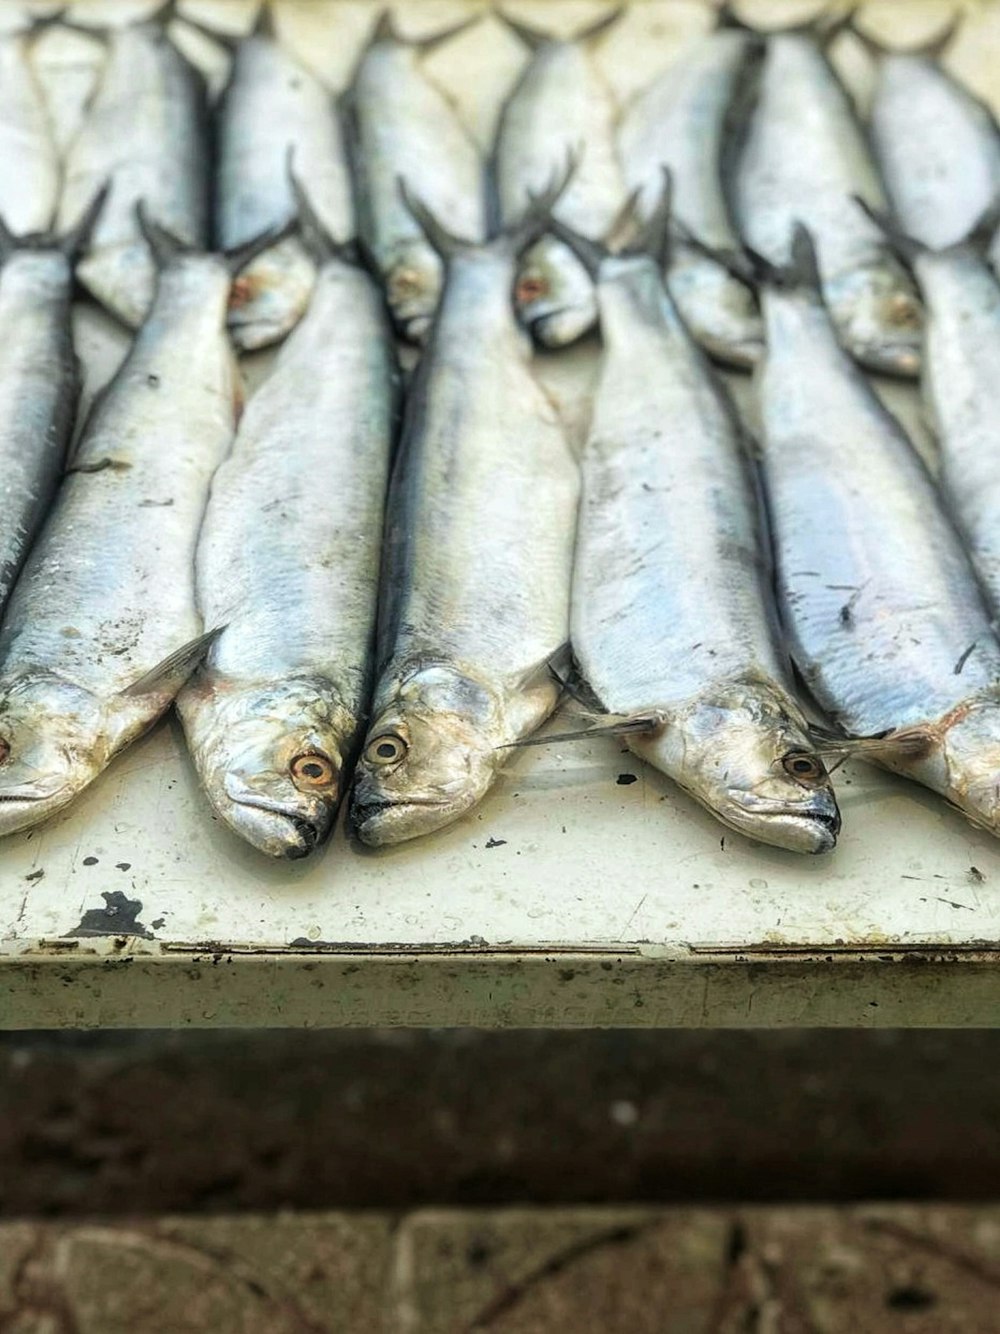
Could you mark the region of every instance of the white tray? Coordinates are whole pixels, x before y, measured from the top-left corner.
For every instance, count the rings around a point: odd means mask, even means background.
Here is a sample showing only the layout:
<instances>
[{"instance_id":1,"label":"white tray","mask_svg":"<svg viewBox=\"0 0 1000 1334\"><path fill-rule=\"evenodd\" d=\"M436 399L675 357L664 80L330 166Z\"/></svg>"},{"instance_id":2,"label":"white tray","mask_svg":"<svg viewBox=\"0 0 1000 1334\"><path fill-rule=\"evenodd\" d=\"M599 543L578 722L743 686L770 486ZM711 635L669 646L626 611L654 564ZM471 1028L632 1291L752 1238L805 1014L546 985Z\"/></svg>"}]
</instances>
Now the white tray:
<instances>
[{"instance_id":1,"label":"white tray","mask_svg":"<svg viewBox=\"0 0 1000 1334\"><path fill-rule=\"evenodd\" d=\"M835 854L814 860L756 846L721 827L670 784L609 741L569 744L520 753L481 809L440 835L383 854L368 853L337 835L318 858L303 863L271 864L219 826L201 797L175 721L168 721L126 754L67 812L36 830L0 843L0 1027L320 1025L992 1025L1000 1020L1000 846L923 790L858 765L837 774L845 828ZM430 58L429 68L460 101L477 134L489 138L497 102L524 57L514 40L491 18ZM620 93L630 92L664 64L683 36L706 26L705 9L682 0L638 3L602 47L603 66ZM374 6L345 0L300 0L281 9L286 32L335 84L349 68ZM579 432L596 355L594 346L544 362L544 372ZM111 372L126 344L108 320L82 308L78 331L91 393ZM970 81L1000 64L1000 11L992 5L958 39ZM85 87L92 43L45 36L42 66ZM540 2L510 6L531 21L570 30L600 13L598 4ZM467 4L410 0L400 17L413 30L442 28L467 11ZM251 7L239 0L200 0L188 10L216 24L245 25ZM915 34L941 24L942 5L892 5L896 31L904 13ZM837 53L862 91L865 66L847 38ZM915 394L895 387L886 392L916 427ZM108 13L107 2L81 0L80 11ZM805 11L771 0L770 15ZM267 366L259 357L247 367L253 381ZM115 16L144 8L115 0Z\"/></svg>"}]
</instances>

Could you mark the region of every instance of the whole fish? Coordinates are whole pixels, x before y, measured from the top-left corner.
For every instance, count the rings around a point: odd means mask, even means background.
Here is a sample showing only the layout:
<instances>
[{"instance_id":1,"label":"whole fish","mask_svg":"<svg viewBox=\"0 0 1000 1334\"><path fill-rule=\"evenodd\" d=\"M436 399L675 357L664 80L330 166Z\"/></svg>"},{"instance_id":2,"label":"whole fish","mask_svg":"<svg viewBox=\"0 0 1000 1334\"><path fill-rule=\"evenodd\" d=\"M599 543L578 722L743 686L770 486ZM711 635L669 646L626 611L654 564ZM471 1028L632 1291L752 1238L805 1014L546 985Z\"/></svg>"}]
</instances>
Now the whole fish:
<instances>
[{"instance_id":1,"label":"whole fish","mask_svg":"<svg viewBox=\"0 0 1000 1334\"><path fill-rule=\"evenodd\" d=\"M232 453L216 474L196 558L199 605L207 625L226 625L202 666L179 695L178 706L199 777L216 811L236 833L270 856L303 857L322 843L332 828L348 768L361 738L371 681L383 511L393 429L395 353L383 300L373 281L303 202L304 235L319 268L309 310L281 349L269 377L253 397L241 421Z\"/></svg>"},{"instance_id":2,"label":"whole fish","mask_svg":"<svg viewBox=\"0 0 1000 1334\"><path fill-rule=\"evenodd\" d=\"M415 211L447 262L444 292L428 344L408 391L400 450L390 491L380 619L378 683L365 747L356 771L351 816L357 837L371 846L389 844L445 827L474 806L490 787L507 754L503 748L536 729L556 705L559 690L547 666L568 640L569 595L579 474L554 408L532 375L530 348L509 301L519 256L547 227L554 191L534 205L521 222L485 244L458 241L414 203Z\"/></svg>"},{"instance_id":3,"label":"whole fish","mask_svg":"<svg viewBox=\"0 0 1000 1334\"><path fill-rule=\"evenodd\" d=\"M836 801L790 684L790 665L780 645L772 597L770 560L753 466L734 406L687 329L663 283L670 206L666 197L651 216L647 231L619 255L573 241L595 274L604 351L582 468L583 486L572 594L572 644L583 675L633 752L669 776L727 826L762 842L800 852L819 853L834 847L841 822Z\"/></svg>"},{"instance_id":4,"label":"whole fish","mask_svg":"<svg viewBox=\"0 0 1000 1334\"><path fill-rule=\"evenodd\" d=\"M640 191L639 206L644 218L651 214L661 193L663 168L669 169L673 183L675 215L684 230L672 248L668 285L672 298L695 337L713 357L739 367L753 366L762 353L763 329L751 288L710 252L733 253L740 249L722 186L722 161L730 111L751 62L760 52L760 40L743 28L721 27L685 49L681 57L629 105L619 130L619 145L627 186ZM703 244L707 251L683 242L685 232Z\"/></svg>"},{"instance_id":5,"label":"whole fish","mask_svg":"<svg viewBox=\"0 0 1000 1334\"><path fill-rule=\"evenodd\" d=\"M877 75L871 113L872 138L893 212L906 233L931 248L940 249L963 241L1000 194L1000 132L991 110L945 70L937 58L952 36L951 27L942 37L920 51L895 52L882 48L872 37L855 30L877 59ZM1000 271L1000 244L993 245L992 262Z\"/></svg>"},{"instance_id":6,"label":"whole fish","mask_svg":"<svg viewBox=\"0 0 1000 1334\"><path fill-rule=\"evenodd\" d=\"M319 80L281 46L274 31L270 8L265 4L254 32L235 45L229 80L217 110L218 144L215 208L216 239L224 249L238 246L268 230L288 223L295 216L295 201L289 178L290 158L297 173L309 182L310 198L328 233L337 240L347 240L354 232L353 207L345 144L332 96ZM314 262L300 238L292 234L249 264L235 284L229 325L235 345L242 350L261 348L280 340L295 325L308 304L316 273Z\"/></svg>"},{"instance_id":7,"label":"whole fish","mask_svg":"<svg viewBox=\"0 0 1000 1334\"><path fill-rule=\"evenodd\" d=\"M417 183L428 206L462 236L480 240L486 233L485 171L480 152L443 95L421 72L420 56L468 25L420 41L400 36L387 11L379 20L357 68L345 103L351 131L351 150L358 191L359 229L383 276L388 302L399 334L409 342L424 343L441 293L443 265L403 202L398 183L404 178Z\"/></svg>"},{"instance_id":8,"label":"whole fish","mask_svg":"<svg viewBox=\"0 0 1000 1334\"><path fill-rule=\"evenodd\" d=\"M885 221L887 233L910 262L922 295L926 312L923 355L922 392L939 449L939 483L961 532L995 616L1000 618L1000 421L996 409L997 388L1000 383L1000 284L985 257L1000 220L994 205L968 235L941 249L932 249Z\"/></svg>"},{"instance_id":9,"label":"whole fish","mask_svg":"<svg viewBox=\"0 0 1000 1334\"><path fill-rule=\"evenodd\" d=\"M61 173L59 156L43 91L35 75L30 58L30 49L36 30L47 25L48 20L39 20L26 31L0 35L0 216L16 235L44 231L53 225L60 188ZM89 204L96 192L96 186L87 198Z\"/></svg>"},{"instance_id":10,"label":"whole fish","mask_svg":"<svg viewBox=\"0 0 1000 1334\"><path fill-rule=\"evenodd\" d=\"M943 794L973 822L1000 833L1000 651L977 579L928 473L903 430L841 348L822 299L809 234L799 228L793 245L791 266L772 272L761 293L768 348L758 375L766 478L777 557L779 602L795 662L811 691L842 731L869 739L854 744L858 752Z\"/></svg>"},{"instance_id":11,"label":"whole fish","mask_svg":"<svg viewBox=\"0 0 1000 1334\"><path fill-rule=\"evenodd\" d=\"M150 217L189 245L202 248L208 240L209 148L204 80L170 41L160 18L108 30L106 63L84 123L68 151L57 225L61 232L73 226L104 182L110 182L110 194L77 271L81 283L109 310L129 326L138 327L150 306L156 285L156 268L136 221L136 204L142 203Z\"/></svg>"},{"instance_id":12,"label":"whole fish","mask_svg":"<svg viewBox=\"0 0 1000 1334\"><path fill-rule=\"evenodd\" d=\"M815 36L800 30L773 34L767 39L757 94L732 184L738 222L746 243L773 264L787 263L793 225L801 220L815 237L826 300L843 343L862 364L873 370L908 376L919 372L920 309L913 285L857 199L877 208L884 205L883 191L865 139L849 98Z\"/></svg>"},{"instance_id":13,"label":"whole fish","mask_svg":"<svg viewBox=\"0 0 1000 1334\"><path fill-rule=\"evenodd\" d=\"M16 236L0 221L0 328L16 331L16 337L4 340L0 350L0 472L3 478L3 508L0 520L0 610L5 605L38 528L49 507L61 478L76 416L80 387L79 367L72 343L71 302L73 291L73 259L94 222L104 199L100 193L76 230L59 239L52 232Z\"/></svg>"},{"instance_id":14,"label":"whole fish","mask_svg":"<svg viewBox=\"0 0 1000 1334\"><path fill-rule=\"evenodd\" d=\"M53 506L17 582L0 631L0 834L27 828L65 806L165 710L207 646L195 601L194 566L195 546L213 472L230 448L241 390L225 327L232 268L242 259L188 252L149 222L145 227L162 265L154 303L120 370L94 405Z\"/></svg>"},{"instance_id":15,"label":"whole fish","mask_svg":"<svg viewBox=\"0 0 1000 1334\"><path fill-rule=\"evenodd\" d=\"M621 17L618 9L570 41L560 40L504 17L506 22L533 51L529 62L502 109L494 155L494 167L501 222L509 224L566 169L567 161L576 162L572 178L553 215L582 235L598 240L610 231L625 200L625 189L615 141L616 106L587 51L587 43ZM596 324L597 312L592 280L569 246L554 236L545 236L523 258L514 295L520 316L538 342L547 347L567 346L588 332Z\"/></svg>"}]
</instances>

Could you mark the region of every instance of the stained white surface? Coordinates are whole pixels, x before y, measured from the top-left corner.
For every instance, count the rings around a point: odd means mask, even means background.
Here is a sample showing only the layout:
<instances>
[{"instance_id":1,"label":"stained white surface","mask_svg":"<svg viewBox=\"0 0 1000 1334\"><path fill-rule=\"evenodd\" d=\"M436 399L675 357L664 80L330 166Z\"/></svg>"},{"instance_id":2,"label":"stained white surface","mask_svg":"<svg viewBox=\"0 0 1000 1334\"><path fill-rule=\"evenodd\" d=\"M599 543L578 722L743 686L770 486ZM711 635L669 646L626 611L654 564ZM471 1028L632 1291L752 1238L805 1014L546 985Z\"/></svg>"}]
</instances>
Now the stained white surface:
<instances>
[{"instance_id":1,"label":"stained white surface","mask_svg":"<svg viewBox=\"0 0 1000 1334\"><path fill-rule=\"evenodd\" d=\"M198 791L177 724L171 719L125 754L70 810L33 832L8 838L0 852L0 1024L448 1022L872 1023L993 1022L994 986L981 961L1000 948L1000 843L974 829L928 792L857 764L837 772L845 828L835 854L813 860L754 845L724 829L665 780L608 740L520 751L488 800L452 829L394 851L368 853L338 833L319 857L301 863L270 863L219 825ZM494 18L489 17L429 57L428 66L484 143L525 52ZM629 95L707 24L705 9L690 0L640 0L603 42L598 59L620 96ZM341 86L375 10L362 0L289 0L280 11L282 33L336 87ZM577 439L584 429L596 347L539 363ZM112 373L126 342L110 320L82 307L77 329L89 395ZM459 0L414 0L399 11L407 30L431 31L452 24L472 7ZM516 4L517 16L570 31L594 18L600 4ZM181 11L236 31L250 22L254 6L241 0L190 0ZM77 89L93 42L74 38L68 55L50 33L38 53L43 78L72 65ZM261 963L288 948L318 952L294 979ZM916 950L947 964L946 973L903 971L888 959ZM595 951L609 960L605 975L547 965ZM384 958L393 949L430 961L424 972L392 972ZM896 7L919 32L941 8L915 1ZM916 395L895 385L888 399L918 429ZM246 363L251 387L267 371L266 356ZM973 16L983 29L1000 48L1000 23ZM658 959L691 969L657 974L646 966ZM825 955L848 961L833 984ZM202 43L218 79L223 52ZM70 934L105 923L109 939ZM109 10L97 0L85 0L88 20ZM982 50L969 44L977 74L984 69ZM354 962L334 974L332 961L346 953ZM226 965L201 974L206 954ZM138 966L125 978L119 964L131 956ZM760 958L763 975L744 963Z\"/></svg>"}]
</instances>

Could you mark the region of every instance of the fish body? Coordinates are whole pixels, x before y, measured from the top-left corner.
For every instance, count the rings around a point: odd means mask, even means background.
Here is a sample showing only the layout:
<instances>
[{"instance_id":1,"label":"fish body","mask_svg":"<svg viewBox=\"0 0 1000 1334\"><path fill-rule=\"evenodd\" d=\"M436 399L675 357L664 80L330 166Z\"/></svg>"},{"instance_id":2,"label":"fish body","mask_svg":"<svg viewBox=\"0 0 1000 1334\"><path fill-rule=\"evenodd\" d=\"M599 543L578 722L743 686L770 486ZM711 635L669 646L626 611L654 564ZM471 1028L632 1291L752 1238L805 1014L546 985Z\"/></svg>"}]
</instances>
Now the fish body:
<instances>
[{"instance_id":1,"label":"fish body","mask_svg":"<svg viewBox=\"0 0 1000 1334\"><path fill-rule=\"evenodd\" d=\"M834 847L840 823L836 802L791 689L787 659L779 647L770 588L770 569L755 480L734 408L690 336L663 285L662 269L645 255L604 259L597 286L604 351L591 428L583 457L583 489L572 598L572 643L583 674L606 709L616 716L656 715L664 720L652 732L632 732L623 737L631 750L663 771L730 827L765 843L814 854Z\"/></svg>"},{"instance_id":2,"label":"fish body","mask_svg":"<svg viewBox=\"0 0 1000 1334\"><path fill-rule=\"evenodd\" d=\"M805 285L788 289L766 288L762 295L768 350L758 374L769 508L776 547L779 603L796 665L817 700L846 733L867 737L914 728L926 738L915 750L887 742L875 759L944 795L973 821L997 832L1000 823L996 786L1000 769L1000 653L976 577L931 480L905 433L840 347L821 297Z\"/></svg>"},{"instance_id":3,"label":"fish body","mask_svg":"<svg viewBox=\"0 0 1000 1334\"><path fill-rule=\"evenodd\" d=\"M380 27L360 60L348 98L354 163L358 187L359 228L383 276L388 303L400 335L409 342L424 343L441 293L443 265L403 201L399 183L404 180L455 233L469 240L481 240L486 234L484 167L479 150L442 93L421 72L419 46L396 35L389 27Z\"/></svg>"},{"instance_id":4,"label":"fish body","mask_svg":"<svg viewBox=\"0 0 1000 1334\"><path fill-rule=\"evenodd\" d=\"M505 238L482 246L465 248L449 260L443 296L431 336L408 394L401 443L390 492L384 562L378 681L365 747L356 772L351 821L361 841L374 845L393 843L449 825L478 801L489 788L508 752L500 749L533 731L556 705L559 689L545 666L568 640L569 592L578 487L578 472L554 409L532 375L529 348L509 302L517 260Z\"/></svg>"},{"instance_id":5,"label":"fish body","mask_svg":"<svg viewBox=\"0 0 1000 1334\"><path fill-rule=\"evenodd\" d=\"M885 52L878 52L878 76L871 111L872 138L893 211L905 233L936 251L960 243L1000 195L1000 131L991 111L933 59L923 54ZM994 239L990 259L1000 273L1000 240Z\"/></svg>"},{"instance_id":6,"label":"fish body","mask_svg":"<svg viewBox=\"0 0 1000 1334\"><path fill-rule=\"evenodd\" d=\"M926 319L922 389L940 451L940 481L996 616L1000 616L1000 421L996 409L997 388L1000 383L1000 283L981 255L969 244L918 253L913 264L925 303Z\"/></svg>"},{"instance_id":7,"label":"fish body","mask_svg":"<svg viewBox=\"0 0 1000 1334\"><path fill-rule=\"evenodd\" d=\"M149 217L191 246L202 247L208 240L209 148L203 79L172 44L160 23L151 21L109 30L105 67L87 115L67 155L58 226L60 232L71 228L102 185L110 181L110 193L77 271L80 281L103 305L130 327L138 327L149 310L156 286L156 266L139 228L135 208L141 201Z\"/></svg>"},{"instance_id":8,"label":"fish body","mask_svg":"<svg viewBox=\"0 0 1000 1334\"><path fill-rule=\"evenodd\" d=\"M730 109L760 44L746 30L721 28L703 37L629 105L619 129L619 145L627 187L639 191L639 213L648 218L661 194L664 167L670 170L675 214L686 232L712 251L735 252L739 247L722 184L722 159ZM673 249L667 279L673 299L695 337L714 356L735 366L752 366L761 356L763 331L754 296L749 287L712 256L680 241Z\"/></svg>"},{"instance_id":9,"label":"fish body","mask_svg":"<svg viewBox=\"0 0 1000 1334\"><path fill-rule=\"evenodd\" d=\"M913 376L919 372L920 312L914 288L879 230L856 200L857 195L873 207L884 206L884 196L872 157L848 96L816 39L805 32L776 33L767 39L755 105L750 116L732 185L737 220L746 243L776 265L787 263L795 223L803 222L815 239L826 299L842 341L856 359L871 370Z\"/></svg>"},{"instance_id":10,"label":"fish body","mask_svg":"<svg viewBox=\"0 0 1000 1334\"><path fill-rule=\"evenodd\" d=\"M211 476L231 445L238 394L237 373L224 327L231 276L221 258L185 253L163 268L152 308L120 370L95 404L55 501L14 589L0 632L0 833L26 828L63 807L168 706L194 660L203 626L195 604L194 555Z\"/></svg>"},{"instance_id":11,"label":"fish body","mask_svg":"<svg viewBox=\"0 0 1000 1334\"><path fill-rule=\"evenodd\" d=\"M55 243L17 247L7 254L0 269L0 327L17 332L0 346L0 472L3 503L0 525L0 609L5 605L34 536L59 484L74 423L80 387L78 365L72 343L70 314L73 279L71 259Z\"/></svg>"},{"instance_id":12,"label":"fish body","mask_svg":"<svg viewBox=\"0 0 1000 1334\"><path fill-rule=\"evenodd\" d=\"M30 34L21 33L0 36L0 215L7 227L18 234L44 231L52 225L60 191L60 161L44 95L33 70L28 49Z\"/></svg>"},{"instance_id":13,"label":"fish body","mask_svg":"<svg viewBox=\"0 0 1000 1334\"><path fill-rule=\"evenodd\" d=\"M289 177L289 159L299 177L309 182L311 202L332 236L346 241L355 231L345 143L332 97L319 80L281 47L274 37L262 31L237 44L229 81L218 111L219 164L216 180L215 219L218 244L231 250L295 217L295 203ZM283 238L244 269L234 286L234 302L229 319L234 344L243 351L260 348L280 340L296 323L307 306L315 277L315 265L299 237Z\"/></svg>"},{"instance_id":14,"label":"fish body","mask_svg":"<svg viewBox=\"0 0 1000 1334\"><path fill-rule=\"evenodd\" d=\"M226 626L177 700L192 756L213 807L232 829L270 856L301 857L319 845L331 830L343 788L343 775L360 742L371 683L383 511L393 429L394 351L381 296L364 270L333 255L320 265L309 309L279 352L272 373L251 400L242 418L232 453L216 474L197 554L198 601L206 624Z\"/></svg>"},{"instance_id":15,"label":"fish body","mask_svg":"<svg viewBox=\"0 0 1000 1334\"><path fill-rule=\"evenodd\" d=\"M615 142L616 107L582 41L541 40L502 111L495 151L495 170L501 221L506 224L521 215L532 197L542 193L574 163L573 175L554 210L554 216L587 238L602 240L611 229L624 202L625 190ZM519 313L537 341L548 347L564 346L584 335L597 321L596 301L591 277L565 242L546 234L525 256L520 267L516 292Z\"/></svg>"}]
</instances>

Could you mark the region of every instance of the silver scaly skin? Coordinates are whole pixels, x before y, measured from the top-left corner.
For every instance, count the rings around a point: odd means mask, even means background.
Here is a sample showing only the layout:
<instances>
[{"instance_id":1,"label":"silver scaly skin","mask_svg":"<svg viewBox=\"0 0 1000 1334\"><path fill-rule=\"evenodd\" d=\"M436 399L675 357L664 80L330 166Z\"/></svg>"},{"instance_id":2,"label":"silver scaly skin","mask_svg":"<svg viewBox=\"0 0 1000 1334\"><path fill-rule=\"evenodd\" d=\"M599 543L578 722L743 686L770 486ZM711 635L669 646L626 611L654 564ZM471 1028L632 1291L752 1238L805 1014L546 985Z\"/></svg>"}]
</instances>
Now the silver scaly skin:
<instances>
[{"instance_id":1,"label":"silver scaly skin","mask_svg":"<svg viewBox=\"0 0 1000 1334\"><path fill-rule=\"evenodd\" d=\"M354 234L353 202L344 139L331 94L316 77L285 50L270 32L259 30L236 46L229 81L218 107L218 163L215 206L217 238L222 247L230 249L293 219L296 207L289 178L290 156L297 174L309 182L311 201L331 236L343 242ZM234 284L229 323L234 344L242 351L262 348L280 340L297 322L308 305L315 277L315 265L299 237L290 235L248 264Z\"/></svg>"},{"instance_id":2,"label":"silver scaly skin","mask_svg":"<svg viewBox=\"0 0 1000 1334\"><path fill-rule=\"evenodd\" d=\"M59 196L61 172L58 152L44 94L32 68L29 51L31 33L0 34L0 216L15 234L45 231L52 226Z\"/></svg>"},{"instance_id":3,"label":"silver scaly skin","mask_svg":"<svg viewBox=\"0 0 1000 1334\"><path fill-rule=\"evenodd\" d=\"M639 207L642 218L650 216L661 194L664 166L669 169L673 185L675 215L689 234L711 250L736 253L740 244L730 219L722 183L722 156L728 114L738 87L759 43L751 33L736 29L719 29L701 38L628 106L619 129L619 145L627 187L640 190ZM681 242L673 247L667 279L672 296L692 333L711 355L734 366L751 367L763 351L763 331L756 300L750 288L709 255Z\"/></svg>"},{"instance_id":4,"label":"silver scaly skin","mask_svg":"<svg viewBox=\"0 0 1000 1334\"><path fill-rule=\"evenodd\" d=\"M194 661L203 625L195 604L194 553L212 474L230 447L239 395L237 374L224 326L231 277L223 259L184 253L170 262L160 275L154 305L120 370L95 404L52 508L12 595L0 633L0 834L30 827L67 804L166 709Z\"/></svg>"},{"instance_id":5,"label":"silver scaly skin","mask_svg":"<svg viewBox=\"0 0 1000 1334\"><path fill-rule=\"evenodd\" d=\"M975 575L931 480L905 433L840 347L821 297L806 285L787 288L768 286L762 292L768 351L758 374L767 485L778 566L779 602L795 662L817 700L846 733L868 737L895 731L871 757L941 793L975 823L1000 833L1000 649Z\"/></svg>"},{"instance_id":6,"label":"silver scaly skin","mask_svg":"<svg viewBox=\"0 0 1000 1334\"><path fill-rule=\"evenodd\" d=\"M1000 131L991 111L927 54L878 51L879 68L871 112L872 137L893 211L902 229L911 237L935 250L962 242L1000 193ZM994 268L1000 275L1000 238L994 238L989 253Z\"/></svg>"},{"instance_id":7,"label":"silver scaly skin","mask_svg":"<svg viewBox=\"0 0 1000 1334\"><path fill-rule=\"evenodd\" d=\"M597 288L605 350L583 462L583 490L572 599L572 642L582 673L606 709L614 715L660 717L658 727L622 737L633 752L669 776L726 825L755 840L799 852L819 853L833 848L841 822L836 801L790 685L787 659L778 647L759 497L735 410L678 316L655 259L644 255L604 259Z\"/></svg>"},{"instance_id":8,"label":"silver scaly skin","mask_svg":"<svg viewBox=\"0 0 1000 1334\"><path fill-rule=\"evenodd\" d=\"M501 221L506 225L521 215L533 196L542 193L575 160L573 175L553 214L576 232L595 240L606 236L624 203L626 193L615 142L616 110L609 91L588 54L583 40L542 39L502 111L495 151L495 169ZM515 293L519 314L537 342L550 348L571 344L595 326L597 315L593 281L566 243L547 234L522 259Z\"/></svg>"},{"instance_id":9,"label":"silver scaly skin","mask_svg":"<svg viewBox=\"0 0 1000 1334\"><path fill-rule=\"evenodd\" d=\"M533 732L556 706L559 690L545 665L568 641L569 597L579 475L554 408L532 375L529 343L518 324L509 301L518 259L507 236L489 243L461 248L448 259L443 296L429 342L408 393L402 439L390 493L384 563L378 683L364 751L356 771L351 818L359 839L377 847L443 828L472 808L490 787L509 753L502 748Z\"/></svg>"},{"instance_id":10,"label":"silver scaly skin","mask_svg":"<svg viewBox=\"0 0 1000 1334\"><path fill-rule=\"evenodd\" d=\"M381 294L358 265L332 255L321 263L309 310L279 352L272 372L248 404L231 454L215 476L197 558L199 602L206 624L226 626L200 669L180 694L178 705L195 765L213 807L229 827L267 855L297 858L321 845L332 827L344 788L344 776L361 740L371 683L383 513L393 431L395 355Z\"/></svg>"},{"instance_id":11,"label":"silver scaly skin","mask_svg":"<svg viewBox=\"0 0 1000 1334\"><path fill-rule=\"evenodd\" d=\"M919 373L920 307L911 282L855 196L876 208L884 206L884 195L865 139L848 96L816 38L806 33L776 33L767 39L756 104L750 116L732 184L734 207L745 242L775 265L788 262L790 237L796 221L805 223L816 240L825 299L844 345L859 362L871 370L907 376Z\"/></svg>"},{"instance_id":12,"label":"silver scaly skin","mask_svg":"<svg viewBox=\"0 0 1000 1334\"><path fill-rule=\"evenodd\" d=\"M940 450L940 481L996 616L1000 617L1000 422L995 405L1000 381L1000 283L977 249L971 244L918 253L913 264L926 307L926 317L922 390Z\"/></svg>"},{"instance_id":13,"label":"silver scaly skin","mask_svg":"<svg viewBox=\"0 0 1000 1334\"><path fill-rule=\"evenodd\" d=\"M78 135L68 149L57 223L61 233L74 225L99 188L110 181L110 193L77 271L81 283L112 313L133 329L141 324L151 304L156 285L156 268L136 221L136 205L142 202L149 217L191 246L202 247L208 240L209 151L203 78L168 39L162 24L154 20L109 30L107 58L101 79Z\"/></svg>"},{"instance_id":14,"label":"silver scaly skin","mask_svg":"<svg viewBox=\"0 0 1000 1334\"><path fill-rule=\"evenodd\" d=\"M73 284L72 261L53 241L45 246L25 244L5 255L0 270L0 328L17 331L0 345L0 471L3 506L0 524L0 610L5 605L38 526L47 511L62 474L75 417L80 387L77 359L71 342L70 307Z\"/></svg>"},{"instance_id":15,"label":"silver scaly skin","mask_svg":"<svg viewBox=\"0 0 1000 1334\"><path fill-rule=\"evenodd\" d=\"M400 336L419 345L426 340L442 289L442 263L401 199L399 183L403 178L415 183L430 208L458 234L479 240L486 235L485 169L481 154L444 95L421 73L420 52L444 38L416 43L396 35L389 21L380 22L357 68L347 102L354 141L352 145L358 188L359 228L383 276L388 303Z\"/></svg>"}]
</instances>

